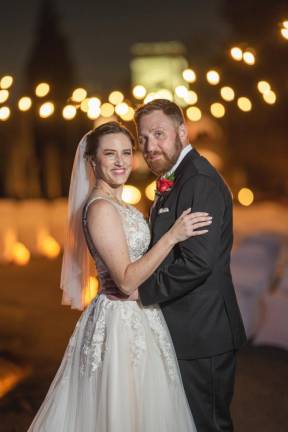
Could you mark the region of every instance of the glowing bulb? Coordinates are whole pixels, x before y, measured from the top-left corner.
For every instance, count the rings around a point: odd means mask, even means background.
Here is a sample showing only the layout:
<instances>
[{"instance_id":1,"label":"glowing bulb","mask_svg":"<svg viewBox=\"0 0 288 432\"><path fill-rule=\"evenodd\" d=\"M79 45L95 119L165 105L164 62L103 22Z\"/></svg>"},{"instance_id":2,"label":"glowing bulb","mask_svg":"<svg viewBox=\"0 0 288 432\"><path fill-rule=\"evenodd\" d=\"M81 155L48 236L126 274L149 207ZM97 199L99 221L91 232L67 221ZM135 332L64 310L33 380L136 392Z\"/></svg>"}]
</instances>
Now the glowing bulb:
<instances>
[{"instance_id":1,"label":"glowing bulb","mask_svg":"<svg viewBox=\"0 0 288 432\"><path fill-rule=\"evenodd\" d=\"M233 59L237 61L241 61L243 57L243 53L241 48L237 47L233 47L232 49L231 47L230 53Z\"/></svg>"},{"instance_id":2,"label":"glowing bulb","mask_svg":"<svg viewBox=\"0 0 288 432\"><path fill-rule=\"evenodd\" d=\"M38 84L35 90L35 93L37 97L44 97L49 93L50 89L50 87L48 83L42 83Z\"/></svg>"},{"instance_id":3,"label":"glowing bulb","mask_svg":"<svg viewBox=\"0 0 288 432\"><path fill-rule=\"evenodd\" d=\"M231 87L225 86L226 87L222 87L220 91L221 96L224 100L229 102L233 100L234 100L235 96L235 92L234 91Z\"/></svg>"},{"instance_id":4,"label":"glowing bulb","mask_svg":"<svg viewBox=\"0 0 288 432\"><path fill-rule=\"evenodd\" d=\"M10 108L5 106L4 106L0 108L0 120L2 121L6 121L10 116Z\"/></svg>"},{"instance_id":5,"label":"glowing bulb","mask_svg":"<svg viewBox=\"0 0 288 432\"><path fill-rule=\"evenodd\" d=\"M43 104L42 104L39 110L39 114L41 118L47 118L53 114L55 110L54 104L51 102L47 102Z\"/></svg>"},{"instance_id":6,"label":"glowing bulb","mask_svg":"<svg viewBox=\"0 0 288 432\"><path fill-rule=\"evenodd\" d=\"M161 89L155 93L155 98L158 99L164 99L168 100L173 101L173 95L171 91L167 89Z\"/></svg>"},{"instance_id":7,"label":"glowing bulb","mask_svg":"<svg viewBox=\"0 0 288 432\"><path fill-rule=\"evenodd\" d=\"M252 107L252 104L249 98L245 97L241 97L237 99L237 104L239 108L239 109L245 112L247 112L251 111Z\"/></svg>"},{"instance_id":8,"label":"glowing bulb","mask_svg":"<svg viewBox=\"0 0 288 432\"><path fill-rule=\"evenodd\" d=\"M134 97L139 100L143 99L146 95L147 91L143 85L137 85L133 88L132 92Z\"/></svg>"},{"instance_id":9,"label":"glowing bulb","mask_svg":"<svg viewBox=\"0 0 288 432\"><path fill-rule=\"evenodd\" d=\"M88 109L88 105L89 99L85 98L87 99L85 99L81 102L80 107L81 111L83 111L83 112L87 113Z\"/></svg>"},{"instance_id":10,"label":"glowing bulb","mask_svg":"<svg viewBox=\"0 0 288 432\"><path fill-rule=\"evenodd\" d=\"M288 29L288 21L284 21L282 24L284 28Z\"/></svg>"},{"instance_id":11,"label":"glowing bulb","mask_svg":"<svg viewBox=\"0 0 288 432\"><path fill-rule=\"evenodd\" d=\"M87 114L88 118L94 120L98 118L99 117L101 113L101 109L100 108L101 102L99 98L95 97L90 97L92 98L89 98L87 103L88 107Z\"/></svg>"},{"instance_id":12,"label":"glowing bulb","mask_svg":"<svg viewBox=\"0 0 288 432\"><path fill-rule=\"evenodd\" d=\"M269 83L265 81L259 81L257 85L258 91L263 94L268 93L270 91L271 87Z\"/></svg>"},{"instance_id":13,"label":"glowing bulb","mask_svg":"<svg viewBox=\"0 0 288 432\"><path fill-rule=\"evenodd\" d=\"M101 107L101 115L106 118L107 118L111 117L114 113L114 106L110 103L103 103Z\"/></svg>"},{"instance_id":14,"label":"glowing bulb","mask_svg":"<svg viewBox=\"0 0 288 432\"><path fill-rule=\"evenodd\" d=\"M255 57L253 53L249 51L245 51L247 52L244 52L243 56L243 60L246 64L250 65L254 65L255 63Z\"/></svg>"},{"instance_id":15,"label":"glowing bulb","mask_svg":"<svg viewBox=\"0 0 288 432\"><path fill-rule=\"evenodd\" d=\"M78 88L74 90L72 96L72 100L79 103L83 101L86 97L87 95L87 91L83 88Z\"/></svg>"},{"instance_id":16,"label":"glowing bulb","mask_svg":"<svg viewBox=\"0 0 288 432\"><path fill-rule=\"evenodd\" d=\"M156 181L154 181L148 185L145 189L145 194L147 198L151 201L154 201L155 197L156 183Z\"/></svg>"},{"instance_id":17,"label":"glowing bulb","mask_svg":"<svg viewBox=\"0 0 288 432\"><path fill-rule=\"evenodd\" d=\"M284 38L288 40L288 28L282 28L281 31L281 33Z\"/></svg>"},{"instance_id":18,"label":"glowing bulb","mask_svg":"<svg viewBox=\"0 0 288 432\"><path fill-rule=\"evenodd\" d=\"M30 260L31 255L29 251L24 244L20 242L15 242L12 249L12 253L13 261L17 264L23 266L27 264Z\"/></svg>"},{"instance_id":19,"label":"glowing bulb","mask_svg":"<svg viewBox=\"0 0 288 432\"><path fill-rule=\"evenodd\" d=\"M220 81L220 76L218 72L214 70L211 70L207 72L206 77L208 82L212 85L217 85Z\"/></svg>"},{"instance_id":20,"label":"glowing bulb","mask_svg":"<svg viewBox=\"0 0 288 432\"><path fill-rule=\"evenodd\" d=\"M198 97L197 93L191 90L190 89L187 93L187 94L184 98L185 102L189 105L193 105L197 103L198 99Z\"/></svg>"},{"instance_id":21,"label":"glowing bulb","mask_svg":"<svg viewBox=\"0 0 288 432\"><path fill-rule=\"evenodd\" d=\"M220 103L213 103L210 108L210 111L213 116L217 118L222 118L225 114L225 107Z\"/></svg>"},{"instance_id":22,"label":"glowing bulb","mask_svg":"<svg viewBox=\"0 0 288 432\"><path fill-rule=\"evenodd\" d=\"M66 105L63 109L62 114L64 119L68 120L72 120L76 115L77 111L76 107L73 105Z\"/></svg>"},{"instance_id":23,"label":"glowing bulb","mask_svg":"<svg viewBox=\"0 0 288 432\"><path fill-rule=\"evenodd\" d=\"M141 199L141 193L139 189L134 186L130 185L124 185L122 195L122 200L127 203L132 204L137 204Z\"/></svg>"},{"instance_id":24,"label":"glowing bulb","mask_svg":"<svg viewBox=\"0 0 288 432\"><path fill-rule=\"evenodd\" d=\"M23 111L27 111L31 108L32 104L32 101L30 97L23 96L18 102L18 106L19 110Z\"/></svg>"},{"instance_id":25,"label":"glowing bulb","mask_svg":"<svg viewBox=\"0 0 288 432\"><path fill-rule=\"evenodd\" d=\"M6 102L7 98L8 100L9 95L9 91L5 89L1 90L0 91L0 103L2 103Z\"/></svg>"},{"instance_id":26,"label":"glowing bulb","mask_svg":"<svg viewBox=\"0 0 288 432\"><path fill-rule=\"evenodd\" d=\"M0 83L0 87L3 89L7 89L11 87L13 83L13 77L9 75L6 75L8 76L4 76L1 80Z\"/></svg>"},{"instance_id":27,"label":"glowing bulb","mask_svg":"<svg viewBox=\"0 0 288 432\"><path fill-rule=\"evenodd\" d=\"M244 206L249 206L253 203L254 199L254 195L252 191L248 188L242 188L238 193L238 201Z\"/></svg>"},{"instance_id":28,"label":"glowing bulb","mask_svg":"<svg viewBox=\"0 0 288 432\"><path fill-rule=\"evenodd\" d=\"M180 85L176 87L175 90L176 95L181 98L185 98L187 95L188 91L187 87L184 86L184 85Z\"/></svg>"},{"instance_id":29,"label":"glowing bulb","mask_svg":"<svg viewBox=\"0 0 288 432\"><path fill-rule=\"evenodd\" d=\"M271 90L263 94L263 98L266 103L269 104L275 104L275 103L277 99L275 92L274 92Z\"/></svg>"},{"instance_id":30,"label":"glowing bulb","mask_svg":"<svg viewBox=\"0 0 288 432\"><path fill-rule=\"evenodd\" d=\"M190 107L186 109L186 114L188 118L188 119L195 122L200 120L202 116L201 110L197 107Z\"/></svg>"},{"instance_id":31,"label":"glowing bulb","mask_svg":"<svg viewBox=\"0 0 288 432\"><path fill-rule=\"evenodd\" d=\"M182 74L185 81L191 83L195 82L196 80L196 76L195 72L191 69L185 69Z\"/></svg>"},{"instance_id":32,"label":"glowing bulb","mask_svg":"<svg viewBox=\"0 0 288 432\"><path fill-rule=\"evenodd\" d=\"M118 104L117 104L115 108L115 112L120 116L122 116L128 113L129 108L127 104L128 103L122 102Z\"/></svg>"},{"instance_id":33,"label":"glowing bulb","mask_svg":"<svg viewBox=\"0 0 288 432\"><path fill-rule=\"evenodd\" d=\"M121 115L121 118L125 121L132 121L134 118L135 111L134 110L132 107L128 107L128 110L126 114Z\"/></svg>"},{"instance_id":34,"label":"glowing bulb","mask_svg":"<svg viewBox=\"0 0 288 432\"><path fill-rule=\"evenodd\" d=\"M114 105L117 105L124 101L124 95L119 91L114 91L112 92L111 92L108 98L109 102Z\"/></svg>"}]
</instances>

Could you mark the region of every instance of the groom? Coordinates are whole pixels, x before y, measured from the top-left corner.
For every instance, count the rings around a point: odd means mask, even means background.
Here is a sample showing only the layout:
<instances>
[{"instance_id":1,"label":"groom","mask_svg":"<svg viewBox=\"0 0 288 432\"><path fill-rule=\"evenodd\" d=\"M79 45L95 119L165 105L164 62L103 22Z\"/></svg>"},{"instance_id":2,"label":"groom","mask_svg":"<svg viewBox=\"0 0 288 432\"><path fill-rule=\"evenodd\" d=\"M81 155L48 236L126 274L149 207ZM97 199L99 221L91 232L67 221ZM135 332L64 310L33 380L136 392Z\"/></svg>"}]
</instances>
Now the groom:
<instances>
[{"instance_id":1,"label":"groom","mask_svg":"<svg viewBox=\"0 0 288 432\"><path fill-rule=\"evenodd\" d=\"M208 212L214 218L207 234L193 237L177 245L153 275L139 287L139 296L144 306L159 303L170 331L176 352L187 397L198 432L234 431L229 409L234 387L236 352L246 341L245 332L235 295L230 270L230 254L233 240L232 223L232 203L231 194L226 184L211 164L196 151L188 142L188 135L182 111L175 103L166 100L158 99L138 108L135 117L140 149L149 167L155 174L163 176L158 184L160 190L151 212L151 228L152 234L151 247L169 229L184 210L191 207L192 211ZM169 175L170 183L165 180Z\"/></svg>"}]
</instances>

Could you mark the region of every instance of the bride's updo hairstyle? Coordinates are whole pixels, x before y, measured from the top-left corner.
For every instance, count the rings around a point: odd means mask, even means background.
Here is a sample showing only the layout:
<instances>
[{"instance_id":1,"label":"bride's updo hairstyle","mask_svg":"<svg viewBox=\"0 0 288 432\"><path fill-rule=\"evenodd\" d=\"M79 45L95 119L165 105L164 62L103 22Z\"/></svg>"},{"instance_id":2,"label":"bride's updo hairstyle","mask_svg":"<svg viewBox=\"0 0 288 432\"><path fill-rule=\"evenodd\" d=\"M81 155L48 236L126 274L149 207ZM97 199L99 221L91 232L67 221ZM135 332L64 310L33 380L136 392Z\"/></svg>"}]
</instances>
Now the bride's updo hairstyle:
<instances>
[{"instance_id":1,"label":"bride's updo hairstyle","mask_svg":"<svg viewBox=\"0 0 288 432\"><path fill-rule=\"evenodd\" d=\"M122 133L128 137L131 142L133 152L135 149L135 139L132 133L124 126L120 123L115 121L111 121L103 124L97 127L88 134L86 138L87 143L86 148L84 154L84 158L88 161L95 161L95 158L100 141L103 136L111 134L117 134Z\"/></svg>"}]
</instances>

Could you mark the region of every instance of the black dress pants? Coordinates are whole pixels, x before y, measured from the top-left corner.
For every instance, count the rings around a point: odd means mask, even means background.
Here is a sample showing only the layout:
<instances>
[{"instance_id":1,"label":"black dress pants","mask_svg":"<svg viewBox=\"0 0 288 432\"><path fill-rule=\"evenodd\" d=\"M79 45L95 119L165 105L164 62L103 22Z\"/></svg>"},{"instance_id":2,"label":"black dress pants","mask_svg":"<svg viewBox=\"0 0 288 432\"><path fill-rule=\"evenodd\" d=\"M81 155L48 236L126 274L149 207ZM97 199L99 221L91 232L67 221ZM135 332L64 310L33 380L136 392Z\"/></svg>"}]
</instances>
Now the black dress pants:
<instances>
[{"instance_id":1,"label":"black dress pants","mask_svg":"<svg viewBox=\"0 0 288 432\"><path fill-rule=\"evenodd\" d=\"M230 404L232 399L234 388L235 377L236 355L234 351L233 351L207 358L183 360L178 359L184 387L190 407L196 426L198 432L233 432L233 425L230 413Z\"/></svg>"}]
</instances>

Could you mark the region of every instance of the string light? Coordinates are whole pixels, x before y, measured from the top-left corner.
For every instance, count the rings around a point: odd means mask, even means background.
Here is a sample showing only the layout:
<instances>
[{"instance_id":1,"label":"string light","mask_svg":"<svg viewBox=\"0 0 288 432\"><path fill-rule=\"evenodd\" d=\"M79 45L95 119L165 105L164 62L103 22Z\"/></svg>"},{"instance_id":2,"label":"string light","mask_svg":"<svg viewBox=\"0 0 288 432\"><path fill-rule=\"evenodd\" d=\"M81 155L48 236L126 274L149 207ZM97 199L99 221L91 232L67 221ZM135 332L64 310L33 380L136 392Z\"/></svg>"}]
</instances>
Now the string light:
<instances>
[{"instance_id":1,"label":"string light","mask_svg":"<svg viewBox=\"0 0 288 432\"><path fill-rule=\"evenodd\" d=\"M266 81L259 81L257 84L257 88L259 92L263 94L268 93L271 89L271 88L270 84Z\"/></svg>"},{"instance_id":2,"label":"string light","mask_svg":"<svg viewBox=\"0 0 288 432\"><path fill-rule=\"evenodd\" d=\"M189 105L193 105L197 103L198 99L198 97L197 93L191 90L189 90L184 98L185 102Z\"/></svg>"},{"instance_id":3,"label":"string light","mask_svg":"<svg viewBox=\"0 0 288 432\"><path fill-rule=\"evenodd\" d=\"M188 91L187 87L184 86L184 85L180 85L175 88L175 93L177 96L181 98L185 98L187 95Z\"/></svg>"},{"instance_id":4,"label":"string light","mask_svg":"<svg viewBox=\"0 0 288 432\"><path fill-rule=\"evenodd\" d=\"M54 112L55 111L55 107L53 103L51 102L44 102L46 103L42 104L39 110L39 114L41 118L47 118L51 116Z\"/></svg>"},{"instance_id":5,"label":"string light","mask_svg":"<svg viewBox=\"0 0 288 432\"><path fill-rule=\"evenodd\" d=\"M0 87L5 90L11 87L13 83L13 77L9 75L7 75L3 77L2 78L0 81Z\"/></svg>"},{"instance_id":6,"label":"string light","mask_svg":"<svg viewBox=\"0 0 288 432\"><path fill-rule=\"evenodd\" d=\"M117 104L115 108L115 112L120 116L122 116L128 113L129 108L127 104L128 103L122 102L118 104Z\"/></svg>"},{"instance_id":7,"label":"string light","mask_svg":"<svg viewBox=\"0 0 288 432\"><path fill-rule=\"evenodd\" d=\"M188 118L188 119L194 122L201 120L202 116L201 110L197 107L190 107L186 109L186 114Z\"/></svg>"},{"instance_id":8,"label":"string light","mask_svg":"<svg viewBox=\"0 0 288 432\"><path fill-rule=\"evenodd\" d=\"M241 97L237 99L237 104L240 110L244 111L242 112L247 112L251 111L252 107L252 103L249 98L245 97Z\"/></svg>"},{"instance_id":9,"label":"string light","mask_svg":"<svg viewBox=\"0 0 288 432\"><path fill-rule=\"evenodd\" d=\"M213 85L217 85L220 81L220 76L218 72L214 70L211 70L207 72L206 77L209 84Z\"/></svg>"},{"instance_id":10,"label":"string light","mask_svg":"<svg viewBox=\"0 0 288 432\"><path fill-rule=\"evenodd\" d=\"M111 117L114 113L114 106L110 103L107 102L102 105L100 111L102 116L106 118L107 118Z\"/></svg>"},{"instance_id":11,"label":"string light","mask_svg":"<svg viewBox=\"0 0 288 432\"><path fill-rule=\"evenodd\" d=\"M134 186L130 185L124 185L122 195L122 200L125 202L129 204L137 204L141 199L141 193L139 189Z\"/></svg>"},{"instance_id":12,"label":"string light","mask_svg":"<svg viewBox=\"0 0 288 432\"><path fill-rule=\"evenodd\" d=\"M121 117L124 121L131 121L135 118L134 117L135 112L133 108L129 106L127 111L126 114L122 114Z\"/></svg>"},{"instance_id":13,"label":"string light","mask_svg":"<svg viewBox=\"0 0 288 432\"><path fill-rule=\"evenodd\" d=\"M271 105L275 104L277 99L276 95L274 91L271 90L263 94L263 98L264 100L267 104L271 104Z\"/></svg>"},{"instance_id":14,"label":"string light","mask_svg":"<svg viewBox=\"0 0 288 432\"><path fill-rule=\"evenodd\" d=\"M213 103L210 108L210 111L213 116L217 118L222 118L225 114L225 108L223 104L216 102L217 103Z\"/></svg>"},{"instance_id":15,"label":"string light","mask_svg":"<svg viewBox=\"0 0 288 432\"><path fill-rule=\"evenodd\" d=\"M147 92L146 88L142 85L137 85L133 88L132 92L134 97L139 100L143 99L146 96Z\"/></svg>"},{"instance_id":16,"label":"string light","mask_svg":"<svg viewBox=\"0 0 288 432\"><path fill-rule=\"evenodd\" d=\"M0 108L0 120L3 121L7 121L10 116L10 112L11 114L10 108L6 106L4 106Z\"/></svg>"},{"instance_id":17,"label":"string light","mask_svg":"<svg viewBox=\"0 0 288 432\"><path fill-rule=\"evenodd\" d=\"M0 103L2 103L6 102L9 97L9 91L5 89L1 89L3 90L0 90Z\"/></svg>"},{"instance_id":18,"label":"string light","mask_svg":"<svg viewBox=\"0 0 288 432\"><path fill-rule=\"evenodd\" d=\"M73 105L68 105L63 108L62 114L64 118L64 119L68 120L72 120L76 115L77 111L76 107Z\"/></svg>"},{"instance_id":19,"label":"string light","mask_svg":"<svg viewBox=\"0 0 288 432\"><path fill-rule=\"evenodd\" d=\"M29 110L30 109L32 105L32 101L30 97L25 96L21 98L20 99L18 102L18 106L19 110L24 112Z\"/></svg>"},{"instance_id":20,"label":"string light","mask_svg":"<svg viewBox=\"0 0 288 432\"><path fill-rule=\"evenodd\" d=\"M37 85L35 91L36 96L41 98L46 96L49 92L50 91L50 87L48 83L44 83L44 82Z\"/></svg>"},{"instance_id":21,"label":"string light","mask_svg":"<svg viewBox=\"0 0 288 432\"><path fill-rule=\"evenodd\" d=\"M124 94L123 96L122 92L115 90L117 91L112 91L109 96L108 99L111 104L116 105L120 104L124 99Z\"/></svg>"},{"instance_id":22,"label":"string light","mask_svg":"<svg viewBox=\"0 0 288 432\"><path fill-rule=\"evenodd\" d=\"M196 80L196 75L194 71L195 70L189 69L185 69L182 74L185 81L189 83L194 83Z\"/></svg>"},{"instance_id":23,"label":"string light","mask_svg":"<svg viewBox=\"0 0 288 432\"><path fill-rule=\"evenodd\" d=\"M234 100L235 96L235 92L234 91L231 87L227 86L223 87L222 87L220 91L221 96L224 100L229 102L233 100Z\"/></svg>"},{"instance_id":24,"label":"string light","mask_svg":"<svg viewBox=\"0 0 288 432\"><path fill-rule=\"evenodd\" d=\"M72 96L72 100L75 102L81 103L87 96L87 91L83 88L78 88L74 90Z\"/></svg>"},{"instance_id":25,"label":"string light","mask_svg":"<svg viewBox=\"0 0 288 432\"><path fill-rule=\"evenodd\" d=\"M255 63L255 55L250 51L245 51L243 54L243 60L246 64L250 65L254 65Z\"/></svg>"},{"instance_id":26,"label":"string light","mask_svg":"<svg viewBox=\"0 0 288 432\"><path fill-rule=\"evenodd\" d=\"M239 47L233 47L232 49L231 47L230 53L233 59L237 61L241 61L243 57L243 53L241 48Z\"/></svg>"},{"instance_id":27,"label":"string light","mask_svg":"<svg viewBox=\"0 0 288 432\"><path fill-rule=\"evenodd\" d=\"M245 206L249 206L253 203L254 199L254 195L252 190L248 188L242 188L238 193L238 200L241 205Z\"/></svg>"}]
</instances>

